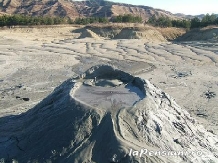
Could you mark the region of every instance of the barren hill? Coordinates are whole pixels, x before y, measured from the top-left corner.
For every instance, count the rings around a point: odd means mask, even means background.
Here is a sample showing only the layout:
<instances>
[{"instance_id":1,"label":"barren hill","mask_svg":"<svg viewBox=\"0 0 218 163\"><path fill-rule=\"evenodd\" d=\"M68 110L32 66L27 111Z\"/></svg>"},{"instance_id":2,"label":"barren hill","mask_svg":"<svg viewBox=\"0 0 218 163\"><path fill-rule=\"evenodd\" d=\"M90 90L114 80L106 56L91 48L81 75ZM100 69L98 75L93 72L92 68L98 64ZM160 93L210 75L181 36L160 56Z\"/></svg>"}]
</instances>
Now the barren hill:
<instances>
[{"instance_id":1,"label":"barren hill","mask_svg":"<svg viewBox=\"0 0 218 163\"><path fill-rule=\"evenodd\" d=\"M112 11L113 15L115 15L130 14L140 16L144 19L142 20L147 20L153 15L157 16L155 17L160 17L164 16L165 17L169 17L175 19L177 19L178 18L171 13L163 10L157 9L151 8L153 7L141 6L128 5L120 4L116 4L112 6Z\"/></svg>"},{"instance_id":2,"label":"barren hill","mask_svg":"<svg viewBox=\"0 0 218 163\"><path fill-rule=\"evenodd\" d=\"M162 10L146 6L137 6L128 4L118 3L111 2L102 0L80 1L58 0L28 0L24 1L20 0L0 0L0 12L12 14L25 14L43 16L41 15L56 16L64 16L72 18L80 16L87 16L110 17L118 15L129 14L140 16L146 21L150 16L154 15L158 17L162 16L166 16L172 18L178 18L178 17L169 12Z\"/></svg>"},{"instance_id":3,"label":"barren hill","mask_svg":"<svg viewBox=\"0 0 218 163\"><path fill-rule=\"evenodd\" d=\"M71 3L67 1L61 0L33 0L29 0L25 1L19 0L0 0L0 11L3 12L11 14L24 14L41 16L45 15L52 16L66 16L70 17L74 16L78 16L78 13L75 7L74 3Z\"/></svg>"}]
</instances>

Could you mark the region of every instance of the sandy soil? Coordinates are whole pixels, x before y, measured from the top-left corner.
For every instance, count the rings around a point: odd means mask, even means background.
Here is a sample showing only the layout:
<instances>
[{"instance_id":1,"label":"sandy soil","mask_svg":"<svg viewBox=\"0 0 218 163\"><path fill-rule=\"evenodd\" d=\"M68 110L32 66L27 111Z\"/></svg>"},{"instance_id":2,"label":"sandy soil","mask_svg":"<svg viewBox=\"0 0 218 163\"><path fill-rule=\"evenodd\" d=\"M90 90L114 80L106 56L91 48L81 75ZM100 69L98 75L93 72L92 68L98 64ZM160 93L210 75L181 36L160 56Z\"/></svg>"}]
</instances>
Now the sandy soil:
<instances>
[{"instance_id":1,"label":"sandy soil","mask_svg":"<svg viewBox=\"0 0 218 163\"><path fill-rule=\"evenodd\" d=\"M132 39L132 40L119 39L115 40L93 39L89 38L81 39L76 39L79 33L71 33L76 27L61 27L63 28L19 29L0 30L0 117L13 114L19 114L30 109L48 95L52 92L52 90L65 80L82 72L95 65L107 63L113 65L132 74L151 81L154 84L162 89L167 93L174 97L177 103L184 108L195 118L206 127L206 129L218 134L218 108L217 104L218 98L218 73L217 69L218 53L218 43L198 41L192 42L177 42L173 43L167 42L149 42L145 40Z\"/></svg>"}]
</instances>

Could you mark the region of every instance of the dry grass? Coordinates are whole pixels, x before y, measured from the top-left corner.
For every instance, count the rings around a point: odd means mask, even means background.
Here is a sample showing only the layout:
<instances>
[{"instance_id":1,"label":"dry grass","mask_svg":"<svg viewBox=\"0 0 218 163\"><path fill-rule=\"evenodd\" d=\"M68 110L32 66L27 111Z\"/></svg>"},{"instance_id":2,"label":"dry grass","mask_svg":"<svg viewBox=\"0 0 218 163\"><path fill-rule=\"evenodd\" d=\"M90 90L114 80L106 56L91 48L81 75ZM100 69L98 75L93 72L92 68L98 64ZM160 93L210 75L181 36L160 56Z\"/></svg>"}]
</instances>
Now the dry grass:
<instances>
[{"instance_id":1,"label":"dry grass","mask_svg":"<svg viewBox=\"0 0 218 163\"><path fill-rule=\"evenodd\" d=\"M157 30L162 34L165 39L170 40L174 40L178 37L183 35L187 32L186 29L182 28L179 28L172 27L168 28L156 28L156 30Z\"/></svg>"},{"instance_id":2,"label":"dry grass","mask_svg":"<svg viewBox=\"0 0 218 163\"><path fill-rule=\"evenodd\" d=\"M105 24L98 23L94 24L91 24L86 26L87 28L104 29L102 28L113 29L132 29L138 31L155 30L156 30L162 34L165 39L169 40L173 40L182 35L186 33L187 32L186 29L180 28L171 27L167 28L163 28L151 26L147 24L139 23L109 23Z\"/></svg>"},{"instance_id":3,"label":"dry grass","mask_svg":"<svg viewBox=\"0 0 218 163\"><path fill-rule=\"evenodd\" d=\"M203 30L213 29L216 28L214 29L218 28L218 25L212 25L208 26L200 29Z\"/></svg>"},{"instance_id":4,"label":"dry grass","mask_svg":"<svg viewBox=\"0 0 218 163\"><path fill-rule=\"evenodd\" d=\"M96 23L88 25L85 27L100 28L132 28L137 29L135 28L140 29L149 28L149 29L153 28L151 29L155 28L153 27L143 23L108 23L104 24L100 23Z\"/></svg>"},{"instance_id":5,"label":"dry grass","mask_svg":"<svg viewBox=\"0 0 218 163\"><path fill-rule=\"evenodd\" d=\"M6 15L10 15L9 14L4 12L0 12L0 16Z\"/></svg>"},{"instance_id":6,"label":"dry grass","mask_svg":"<svg viewBox=\"0 0 218 163\"><path fill-rule=\"evenodd\" d=\"M147 24L139 23L105 23L107 24L99 23L94 23L96 24L82 25L70 24L54 25L50 25L20 26L14 26L11 30L19 31L23 33L29 33L30 36L32 34L28 32L33 30L38 32L41 36L41 34L46 32L51 33L51 35L56 33L56 35L63 35L67 34L68 35L72 35L72 33L71 33L73 29L82 29L86 28L92 30L96 33L103 30L100 29L104 29L104 33L105 32L109 34L111 33L115 35L116 35L123 29L128 29L140 32L144 32L148 30L151 30L160 32L163 37L168 40L173 40L182 35L186 33L186 30L181 28L172 28L174 27L168 28L159 28L151 26ZM3 28L0 28L0 30L6 30L10 28L5 27ZM117 34L115 33L118 32Z\"/></svg>"}]
</instances>

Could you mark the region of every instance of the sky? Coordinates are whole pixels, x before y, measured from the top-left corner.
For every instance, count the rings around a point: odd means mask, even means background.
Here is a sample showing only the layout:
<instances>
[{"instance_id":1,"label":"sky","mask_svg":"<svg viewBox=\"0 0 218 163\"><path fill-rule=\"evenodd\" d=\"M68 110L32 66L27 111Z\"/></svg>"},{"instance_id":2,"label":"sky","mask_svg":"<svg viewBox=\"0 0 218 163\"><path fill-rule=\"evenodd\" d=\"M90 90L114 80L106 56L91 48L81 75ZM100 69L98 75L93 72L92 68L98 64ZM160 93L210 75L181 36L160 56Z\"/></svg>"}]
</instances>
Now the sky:
<instances>
[{"instance_id":1,"label":"sky","mask_svg":"<svg viewBox=\"0 0 218 163\"><path fill-rule=\"evenodd\" d=\"M107 0L109 1L125 3L137 5L143 5L161 9L172 12L173 13L182 13L188 15L192 15L207 14L207 13L211 14L213 13L218 14L218 0Z\"/></svg>"}]
</instances>

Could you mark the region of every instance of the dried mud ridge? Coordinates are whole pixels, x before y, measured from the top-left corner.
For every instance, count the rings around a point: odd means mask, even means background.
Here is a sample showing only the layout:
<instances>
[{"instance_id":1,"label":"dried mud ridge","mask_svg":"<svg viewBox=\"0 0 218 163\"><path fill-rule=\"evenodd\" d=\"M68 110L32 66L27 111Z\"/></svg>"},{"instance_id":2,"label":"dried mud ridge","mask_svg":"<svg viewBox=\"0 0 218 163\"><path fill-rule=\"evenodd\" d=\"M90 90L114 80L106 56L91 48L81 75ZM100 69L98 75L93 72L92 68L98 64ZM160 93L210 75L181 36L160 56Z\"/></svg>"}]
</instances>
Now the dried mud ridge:
<instances>
[{"instance_id":1,"label":"dried mud ridge","mask_svg":"<svg viewBox=\"0 0 218 163\"><path fill-rule=\"evenodd\" d=\"M173 163L184 162L197 162L202 163L206 161L217 162L218 144L218 140L217 136L207 131L192 118L187 111L178 106L174 100L169 95L153 85L148 81L135 77L130 74L107 65L102 65L93 67L77 77L69 79L64 82L59 86L47 97L33 108L22 114L13 116L9 116L0 118L0 156L2 162L10 162L13 160L20 162L48 162L79 163L83 162L108 163L114 162L131 163L138 161L140 163L158 163L169 162ZM144 155L140 158L136 156L129 156L130 149L141 151L143 148L154 151L188 151L189 155L171 156L169 157ZM198 156L194 151L201 151L203 156ZM98 100L101 105L95 106L94 100ZM94 94L88 95L89 91ZM126 102L125 98L129 98ZM114 102L115 98L118 101Z\"/></svg>"},{"instance_id":2,"label":"dried mud ridge","mask_svg":"<svg viewBox=\"0 0 218 163\"><path fill-rule=\"evenodd\" d=\"M112 26L108 25L102 26L92 25L72 30L72 32L76 36L77 33L78 35L76 38L80 39L85 38L90 38L99 39L103 38L110 39L141 39L154 42L160 42L175 41L179 42L184 41L210 41L216 43L218 39L218 28L216 27L208 27L199 29L195 29L188 31L183 30L185 29L173 28L157 28L146 25L139 25L133 26L133 24L131 25L116 25Z\"/></svg>"}]
</instances>

